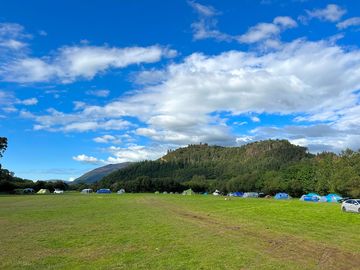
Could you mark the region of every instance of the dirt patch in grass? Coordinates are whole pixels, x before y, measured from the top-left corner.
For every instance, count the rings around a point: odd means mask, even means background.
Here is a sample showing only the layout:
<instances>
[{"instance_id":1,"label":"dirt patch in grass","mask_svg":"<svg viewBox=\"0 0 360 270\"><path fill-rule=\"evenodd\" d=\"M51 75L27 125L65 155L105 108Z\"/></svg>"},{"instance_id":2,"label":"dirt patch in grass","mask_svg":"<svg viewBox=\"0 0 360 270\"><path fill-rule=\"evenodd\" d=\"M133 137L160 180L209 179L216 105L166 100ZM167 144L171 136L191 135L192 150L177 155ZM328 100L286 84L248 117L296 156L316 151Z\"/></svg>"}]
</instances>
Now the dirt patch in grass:
<instances>
[{"instance_id":1,"label":"dirt patch in grass","mask_svg":"<svg viewBox=\"0 0 360 270\"><path fill-rule=\"evenodd\" d=\"M255 249L263 254L267 254L270 258L275 258L281 261L289 261L296 262L306 268L329 269L359 269L360 263L360 258L359 254L349 252L336 247L330 246L323 243L297 237L287 234L281 234L268 230L259 231L253 228L248 224L245 225L233 223L230 219L222 219L218 216L191 211L180 206L161 199L151 198L147 198L140 203L150 204L154 207L160 208L170 212L174 216L181 219L186 222L189 222L210 231L212 234L226 238L239 239L239 241L249 241L249 249Z\"/></svg>"}]
</instances>

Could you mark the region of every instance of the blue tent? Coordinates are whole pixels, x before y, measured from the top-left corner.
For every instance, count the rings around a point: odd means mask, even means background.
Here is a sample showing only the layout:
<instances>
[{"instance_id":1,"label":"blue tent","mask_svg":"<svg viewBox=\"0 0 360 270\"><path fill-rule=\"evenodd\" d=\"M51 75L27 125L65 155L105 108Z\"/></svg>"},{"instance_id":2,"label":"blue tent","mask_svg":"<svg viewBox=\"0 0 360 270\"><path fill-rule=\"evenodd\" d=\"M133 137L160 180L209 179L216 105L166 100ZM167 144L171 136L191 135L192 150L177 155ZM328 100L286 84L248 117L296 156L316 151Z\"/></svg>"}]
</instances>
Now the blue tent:
<instances>
[{"instance_id":1,"label":"blue tent","mask_svg":"<svg viewBox=\"0 0 360 270\"><path fill-rule=\"evenodd\" d=\"M329 194L325 196L322 196L320 200L322 202L337 202L343 198L340 195L336 194Z\"/></svg>"},{"instance_id":2,"label":"blue tent","mask_svg":"<svg viewBox=\"0 0 360 270\"><path fill-rule=\"evenodd\" d=\"M280 199L290 199L291 197L286 193L277 193L274 198L279 200Z\"/></svg>"},{"instance_id":3,"label":"blue tent","mask_svg":"<svg viewBox=\"0 0 360 270\"><path fill-rule=\"evenodd\" d=\"M109 189L100 189L96 191L96 193L101 194L106 194L111 193L111 190Z\"/></svg>"},{"instance_id":4,"label":"blue tent","mask_svg":"<svg viewBox=\"0 0 360 270\"><path fill-rule=\"evenodd\" d=\"M241 197L245 194L242 192L235 192L234 191L233 196L237 197Z\"/></svg>"},{"instance_id":5,"label":"blue tent","mask_svg":"<svg viewBox=\"0 0 360 270\"><path fill-rule=\"evenodd\" d=\"M319 194L313 193L307 193L309 194L305 194L301 196L300 200L304 201L308 201L317 202L320 200L321 196Z\"/></svg>"}]
</instances>

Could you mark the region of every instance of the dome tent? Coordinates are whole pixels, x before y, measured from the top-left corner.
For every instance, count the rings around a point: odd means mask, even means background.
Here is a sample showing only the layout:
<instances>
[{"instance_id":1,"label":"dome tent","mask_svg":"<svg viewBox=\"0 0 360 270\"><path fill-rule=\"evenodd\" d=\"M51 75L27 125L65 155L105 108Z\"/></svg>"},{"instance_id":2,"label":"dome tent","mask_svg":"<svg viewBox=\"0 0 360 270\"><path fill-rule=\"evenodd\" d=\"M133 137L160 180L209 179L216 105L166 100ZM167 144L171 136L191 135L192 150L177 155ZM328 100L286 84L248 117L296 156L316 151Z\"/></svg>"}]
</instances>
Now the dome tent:
<instances>
[{"instance_id":1,"label":"dome tent","mask_svg":"<svg viewBox=\"0 0 360 270\"><path fill-rule=\"evenodd\" d=\"M36 193L39 194L50 194L50 191L47 189L41 189Z\"/></svg>"},{"instance_id":2,"label":"dome tent","mask_svg":"<svg viewBox=\"0 0 360 270\"><path fill-rule=\"evenodd\" d=\"M322 202L337 202L342 199L343 199L340 195L336 194L329 194L325 196L322 196L320 200Z\"/></svg>"},{"instance_id":3,"label":"dome tent","mask_svg":"<svg viewBox=\"0 0 360 270\"><path fill-rule=\"evenodd\" d=\"M189 190L184 190L182 193L182 195L194 195L195 194L193 190L192 192L192 189L187 189Z\"/></svg>"},{"instance_id":4,"label":"dome tent","mask_svg":"<svg viewBox=\"0 0 360 270\"><path fill-rule=\"evenodd\" d=\"M86 189L84 189L80 192L83 194L89 194L93 192L93 190L88 188Z\"/></svg>"},{"instance_id":5,"label":"dome tent","mask_svg":"<svg viewBox=\"0 0 360 270\"><path fill-rule=\"evenodd\" d=\"M241 197L245 194L242 192L237 192L239 191L233 193L234 198L235 197Z\"/></svg>"},{"instance_id":6,"label":"dome tent","mask_svg":"<svg viewBox=\"0 0 360 270\"><path fill-rule=\"evenodd\" d=\"M118 194L124 194L125 193L125 189L121 188L123 189L118 190L117 193Z\"/></svg>"},{"instance_id":7,"label":"dome tent","mask_svg":"<svg viewBox=\"0 0 360 270\"><path fill-rule=\"evenodd\" d=\"M309 194L305 194L301 196L300 200L304 201L308 201L317 202L320 200L321 196L319 194L315 193L307 193Z\"/></svg>"},{"instance_id":8,"label":"dome tent","mask_svg":"<svg viewBox=\"0 0 360 270\"><path fill-rule=\"evenodd\" d=\"M220 195L220 191L216 189L212 194L215 196L219 196Z\"/></svg>"},{"instance_id":9,"label":"dome tent","mask_svg":"<svg viewBox=\"0 0 360 270\"><path fill-rule=\"evenodd\" d=\"M243 195L244 198L258 198L259 194L256 192L245 192Z\"/></svg>"},{"instance_id":10,"label":"dome tent","mask_svg":"<svg viewBox=\"0 0 360 270\"><path fill-rule=\"evenodd\" d=\"M283 199L289 199L292 197L286 193L278 193L273 197L278 200Z\"/></svg>"}]
</instances>

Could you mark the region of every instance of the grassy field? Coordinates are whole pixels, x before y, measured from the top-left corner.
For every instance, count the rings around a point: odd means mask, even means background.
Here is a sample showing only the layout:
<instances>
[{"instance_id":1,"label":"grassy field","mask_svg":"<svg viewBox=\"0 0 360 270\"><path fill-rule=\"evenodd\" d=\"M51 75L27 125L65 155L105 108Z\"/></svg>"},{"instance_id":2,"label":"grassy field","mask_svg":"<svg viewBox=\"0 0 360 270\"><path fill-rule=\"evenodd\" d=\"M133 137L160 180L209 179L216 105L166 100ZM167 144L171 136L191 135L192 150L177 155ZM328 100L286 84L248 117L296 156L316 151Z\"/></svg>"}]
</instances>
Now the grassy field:
<instances>
[{"instance_id":1,"label":"grassy field","mask_svg":"<svg viewBox=\"0 0 360 270\"><path fill-rule=\"evenodd\" d=\"M296 200L286 201L277 201L270 199L249 199L235 198L224 201L224 197L139 194L115 195L95 195L66 194L60 195L0 196L0 269L360 269L360 214L341 213L339 204L300 202Z\"/></svg>"}]
</instances>

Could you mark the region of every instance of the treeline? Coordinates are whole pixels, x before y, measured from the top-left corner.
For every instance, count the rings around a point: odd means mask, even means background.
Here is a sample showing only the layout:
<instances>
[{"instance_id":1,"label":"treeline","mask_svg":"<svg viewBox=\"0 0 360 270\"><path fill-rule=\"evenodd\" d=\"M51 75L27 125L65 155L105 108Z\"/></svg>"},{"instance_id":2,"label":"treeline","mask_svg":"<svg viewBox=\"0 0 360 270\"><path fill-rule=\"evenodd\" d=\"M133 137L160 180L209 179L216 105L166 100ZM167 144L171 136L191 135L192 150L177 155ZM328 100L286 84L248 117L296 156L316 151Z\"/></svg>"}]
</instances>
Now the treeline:
<instances>
[{"instance_id":1,"label":"treeline","mask_svg":"<svg viewBox=\"0 0 360 270\"><path fill-rule=\"evenodd\" d=\"M293 145L284 140L268 140L250 144L240 147L229 147L209 146L205 144L193 145L173 151L168 151L167 155L156 161L147 161L136 163L124 169L115 172L103 178L96 186L101 187L107 187L113 189L124 188L129 192L180 191L186 188L191 188L197 192L211 192L217 189L225 193L235 191L256 191L271 194L282 191L287 192L292 196L297 197L309 192L316 192L321 194L332 193L339 193L345 196L360 197L360 152L355 152L351 150L347 150L337 155L333 153L323 153L316 155L309 154L306 148Z\"/></svg>"},{"instance_id":2,"label":"treeline","mask_svg":"<svg viewBox=\"0 0 360 270\"><path fill-rule=\"evenodd\" d=\"M15 176L14 173L2 167L0 163L0 193L15 193L19 190L27 188L32 188L36 191L43 189L48 189L52 192L57 189L67 190L71 188L66 182L62 181L39 181L33 182L35 181L20 178ZM0 159L4 153L7 148L7 138L4 137L0 137Z\"/></svg>"}]
</instances>

